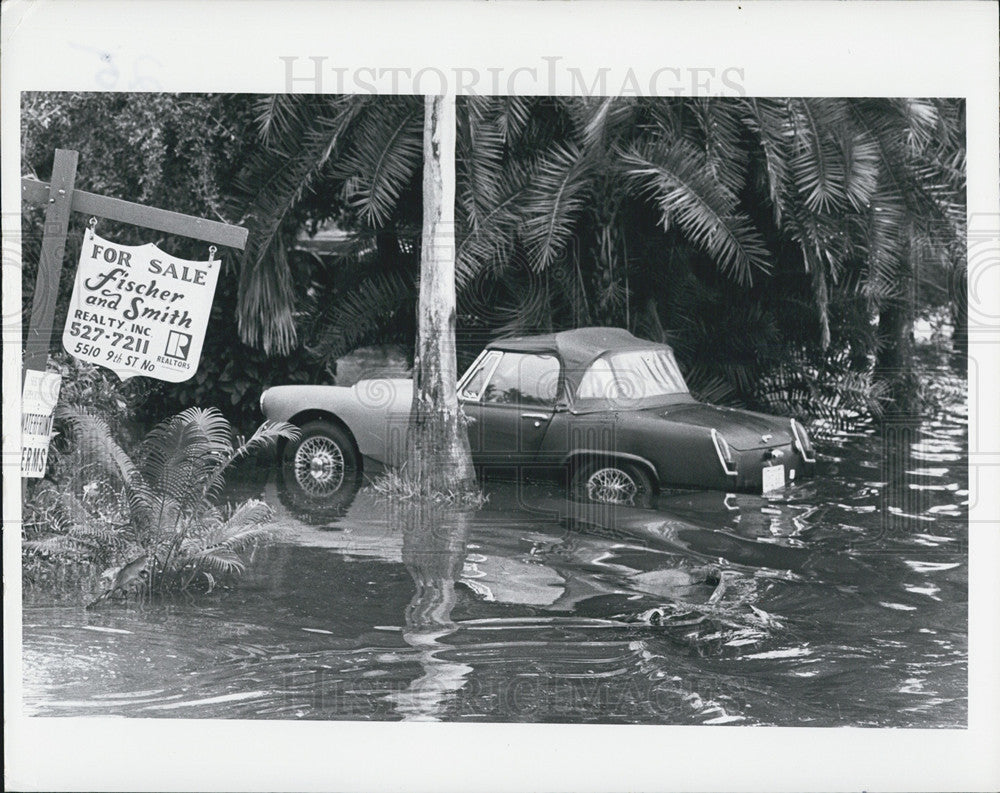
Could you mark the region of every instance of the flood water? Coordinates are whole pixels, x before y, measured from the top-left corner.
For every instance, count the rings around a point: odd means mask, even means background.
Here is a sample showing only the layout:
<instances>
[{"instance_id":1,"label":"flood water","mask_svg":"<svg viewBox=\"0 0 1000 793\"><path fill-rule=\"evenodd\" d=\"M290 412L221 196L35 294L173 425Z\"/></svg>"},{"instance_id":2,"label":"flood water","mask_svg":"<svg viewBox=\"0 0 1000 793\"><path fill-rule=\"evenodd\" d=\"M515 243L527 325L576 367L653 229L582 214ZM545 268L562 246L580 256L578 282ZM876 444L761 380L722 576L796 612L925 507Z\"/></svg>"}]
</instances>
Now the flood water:
<instances>
[{"instance_id":1,"label":"flood water","mask_svg":"<svg viewBox=\"0 0 1000 793\"><path fill-rule=\"evenodd\" d=\"M259 550L249 572L236 589L151 605L117 605L94 611L34 599L24 607L25 709L32 715L122 715L130 717L344 719L770 725L964 727L967 714L967 415L965 380L944 368L929 373L942 406L932 417L837 435L818 444L820 476L768 497L711 493L667 495L652 509L594 507L569 502L554 485L487 481L488 504L477 513L431 510L421 515L362 490L348 502L321 513L302 511L272 479L262 487L282 529L278 543Z\"/></svg>"}]
</instances>

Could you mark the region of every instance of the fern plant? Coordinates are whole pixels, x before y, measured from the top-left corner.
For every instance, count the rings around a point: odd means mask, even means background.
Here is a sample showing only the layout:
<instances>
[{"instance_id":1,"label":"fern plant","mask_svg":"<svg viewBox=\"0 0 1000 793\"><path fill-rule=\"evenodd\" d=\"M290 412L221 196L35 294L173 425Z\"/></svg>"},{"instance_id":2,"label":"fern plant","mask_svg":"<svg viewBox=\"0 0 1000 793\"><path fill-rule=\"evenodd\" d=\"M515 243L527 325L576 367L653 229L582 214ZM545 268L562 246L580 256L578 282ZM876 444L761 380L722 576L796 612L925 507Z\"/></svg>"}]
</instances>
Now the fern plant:
<instances>
[{"instance_id":1,"label":"fern plant","mask_svg":"<svg viewBox=\"0 0 1000 793\"><path fill-rule=\"evenodd\" d=\"M74 440L72 454L87 474L70 482L45 484L34 501L36 520L26 526L25 552L63 562L73 558L98 564L111 564L112 589L121 584L121 573L127 569L133 581L142 573L142 590L148 595L187 590L196 584L213 588L220 579L235 577L245 569L244 552L270 536L272 512L266 503L252 499L233 507L218 504L225 482L225 473L234 462L259 452L283 438L294 440L298 430L287 423L264 422L246 442L234 446L231 426L216 409L190 408L164 421L149 432L133 458L122 449L104 419L64 407L57 415Z\"/></svg>"}]
</instances>

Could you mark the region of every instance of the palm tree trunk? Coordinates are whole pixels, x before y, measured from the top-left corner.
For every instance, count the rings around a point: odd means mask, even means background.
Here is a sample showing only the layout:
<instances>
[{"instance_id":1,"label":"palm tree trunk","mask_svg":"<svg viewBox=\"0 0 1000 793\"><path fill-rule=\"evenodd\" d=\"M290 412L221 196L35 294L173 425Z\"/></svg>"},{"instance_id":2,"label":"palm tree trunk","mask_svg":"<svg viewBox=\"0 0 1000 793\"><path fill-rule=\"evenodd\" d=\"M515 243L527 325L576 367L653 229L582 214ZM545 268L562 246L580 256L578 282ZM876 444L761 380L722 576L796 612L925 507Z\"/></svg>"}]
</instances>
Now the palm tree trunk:
<instances>
[{"instance_id":1,"label":"palm tree trunk","mask_svg":"<svg viewBox=\"0 0 1000 793\"><path fill-rule=\"evenodd\" d=\"M468 491L474 488L475 481L468 438L457 402L457 368L455 342L456 310L455 274L455 156L456 112L454 96L427 96L425 100L423 200L423 225L417 331L414 367L413 395L406 475L425 492Z\"/></svg>"}]
</instances>

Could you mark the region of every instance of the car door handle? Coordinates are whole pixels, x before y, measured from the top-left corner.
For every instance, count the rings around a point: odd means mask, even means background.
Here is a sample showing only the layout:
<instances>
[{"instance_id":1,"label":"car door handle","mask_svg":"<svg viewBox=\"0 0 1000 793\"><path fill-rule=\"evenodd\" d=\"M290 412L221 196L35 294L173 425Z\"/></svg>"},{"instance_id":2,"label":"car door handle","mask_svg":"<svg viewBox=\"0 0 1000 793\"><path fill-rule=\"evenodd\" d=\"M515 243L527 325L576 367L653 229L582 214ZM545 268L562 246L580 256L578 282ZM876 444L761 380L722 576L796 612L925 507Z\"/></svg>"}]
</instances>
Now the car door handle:
<instances>
[{"instance_id":1,"label":"car door handle","mask_svg":"<svg viewBox=\"0 0 1000 793\"><path fill-rule=\"evenodd\" d=\"M534 427L540 427L543 422L548 421L550 417L549 414L543 413L521 413L521 419L534 420Z\"/></svg>"}]
</instances>

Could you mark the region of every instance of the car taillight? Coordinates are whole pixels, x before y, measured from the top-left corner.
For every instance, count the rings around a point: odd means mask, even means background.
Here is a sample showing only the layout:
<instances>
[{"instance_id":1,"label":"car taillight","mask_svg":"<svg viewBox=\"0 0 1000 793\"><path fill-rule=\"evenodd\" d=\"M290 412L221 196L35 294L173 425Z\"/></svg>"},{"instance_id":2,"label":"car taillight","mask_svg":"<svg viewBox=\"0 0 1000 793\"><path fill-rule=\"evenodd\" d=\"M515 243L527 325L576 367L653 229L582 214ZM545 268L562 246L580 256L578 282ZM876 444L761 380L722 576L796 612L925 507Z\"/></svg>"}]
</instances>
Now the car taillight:
<instances>
[{"instance_id":1,"label":"car taillight","mask_svg":"<svg viewBox=\"0 0 1000 793\"><path fill-rule=\"evenodd\" d=\"M720 462L724 470L727 475L734 476L738 473L730 446L723 436L717 430L712 429L711 434Z\"/></svg>"},{"instance_id":2,"label":"car taillight","mask_svg":"<svg viewBox=\"0 0 1000 793\"><path fill-rule=\"evenodd\" d=\"M795 419L791 419L791 423L792 433L795 440L795 446L805 462L812 463L816 461L814 450L808 435L804 427Z\"/></svg>"}]
</instances>

